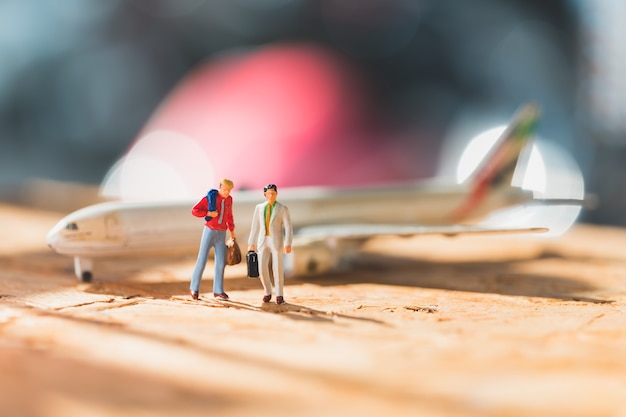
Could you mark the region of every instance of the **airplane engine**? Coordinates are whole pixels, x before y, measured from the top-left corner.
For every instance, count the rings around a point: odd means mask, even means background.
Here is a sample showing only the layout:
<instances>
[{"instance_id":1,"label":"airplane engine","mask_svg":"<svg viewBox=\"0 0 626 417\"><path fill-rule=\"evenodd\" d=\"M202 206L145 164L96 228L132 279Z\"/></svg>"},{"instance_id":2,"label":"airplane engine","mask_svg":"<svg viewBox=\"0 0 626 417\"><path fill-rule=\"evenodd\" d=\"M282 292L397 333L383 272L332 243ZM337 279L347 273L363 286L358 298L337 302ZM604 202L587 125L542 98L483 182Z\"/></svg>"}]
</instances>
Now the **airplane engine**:
<instances>
[{"instance_id":1,"label":"airplane engine","mask_svg":"<svg viewBox=\"0 0 626 417\"><path fill-rule=\"evenodd\" d=\"M337 254L326 242L316 242L305 246L300 246L291 253L285 256L285 274L287 277L292 276L304 276L320 274L338 269L340 257Z\"/></svg>"},{"instance_id":2,"label":"airplane engine","mask_svg":"<svg viewBox=\"0 0 626 417\"><path fill-rule=\"evenodd\" d=\"M298 245L291 254L285 256L285 276L308 276L349 269L363 241L361 240L344 240L328 239L321 241L316 241L302 245Z\"/></svg>"}]
</instances>

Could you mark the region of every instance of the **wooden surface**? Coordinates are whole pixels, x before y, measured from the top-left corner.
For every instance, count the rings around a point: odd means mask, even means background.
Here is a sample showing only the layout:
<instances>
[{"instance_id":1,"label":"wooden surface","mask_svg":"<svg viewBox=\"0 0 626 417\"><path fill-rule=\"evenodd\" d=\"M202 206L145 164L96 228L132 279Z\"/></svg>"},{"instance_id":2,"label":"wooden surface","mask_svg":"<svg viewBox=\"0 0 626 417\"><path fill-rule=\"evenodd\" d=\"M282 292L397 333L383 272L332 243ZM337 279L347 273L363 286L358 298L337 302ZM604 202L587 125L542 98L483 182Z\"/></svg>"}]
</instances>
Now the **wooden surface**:
<instances>
[{"instance_id":1,"label":"wooden surface","mask_svg":"<svg viewBox=\"0 0 626 417\"><path fill-rule=\"evenodd\" d=\"M353 271L310 279L290 279L286 286L287 305L263 304L260 282L246 278L244 265L227 268L225 285L232 301L216 302L210 296L212 264L203 283L201 301L193 302L188 295L188 282L195 258L98 262L93 284L78 283L73 276L71 259L55 254L45 246L45 234L61 215L0 204L0 409L3 416L288 416L626 416L626 230L581 225L559 239L519 238L379 238L369 243Z\"/></svg>"}]
</instances>

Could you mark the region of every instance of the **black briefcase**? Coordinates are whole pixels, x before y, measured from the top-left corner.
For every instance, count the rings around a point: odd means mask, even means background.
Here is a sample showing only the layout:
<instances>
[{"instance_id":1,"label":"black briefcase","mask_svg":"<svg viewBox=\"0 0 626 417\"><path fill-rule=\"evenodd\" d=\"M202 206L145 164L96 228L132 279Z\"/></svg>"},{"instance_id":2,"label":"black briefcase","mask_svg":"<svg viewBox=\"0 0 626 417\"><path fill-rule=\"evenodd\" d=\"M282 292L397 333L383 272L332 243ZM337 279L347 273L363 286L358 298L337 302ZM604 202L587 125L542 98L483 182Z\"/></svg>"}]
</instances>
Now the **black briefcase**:
<instances>
[{"instance_id":1,"label":"black briefcase","mask_svg":"<svg viewBox=\"0 0 626 417\"><path fill-rule=\"evenodd\" d=\"M248 277L251 278L258 278L259 276L258 261L258 256L256 252L252 251L248 251L246 255L247 267Z\"/></svg>"}]
</instances>

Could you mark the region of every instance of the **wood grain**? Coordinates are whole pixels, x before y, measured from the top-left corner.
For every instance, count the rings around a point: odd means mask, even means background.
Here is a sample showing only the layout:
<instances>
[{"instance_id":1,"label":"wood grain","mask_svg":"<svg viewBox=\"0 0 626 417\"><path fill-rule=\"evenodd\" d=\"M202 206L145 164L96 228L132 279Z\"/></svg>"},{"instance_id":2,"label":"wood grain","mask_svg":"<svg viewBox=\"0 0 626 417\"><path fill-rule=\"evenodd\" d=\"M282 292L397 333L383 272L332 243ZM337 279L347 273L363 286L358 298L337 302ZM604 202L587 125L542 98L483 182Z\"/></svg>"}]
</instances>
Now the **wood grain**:
<instances>
[{"instance_id":1,"label":"wood grain","mask_svg":"<svg viewBox=\"0 0 626 417\"><path fill-rule=\"evenodd\" d=\"M262 289L259 281L247 278L244 264L227 268L225 285L232 301L219 303L210 297L210 265L197 303L187 295L194 255L172 259L114 260L98 263L93 284L78 283L73 276L71 259L54 254L45 245L45 233L58 219L60 214L0 204L0 409L3 415L36 416L207 416L289 415L430 416L626 416L626 286L625 229L580 225L561 238L381 238L370 241L350 272L286 281L286 306L261 303Z\"/></svg>"}]
</instances>

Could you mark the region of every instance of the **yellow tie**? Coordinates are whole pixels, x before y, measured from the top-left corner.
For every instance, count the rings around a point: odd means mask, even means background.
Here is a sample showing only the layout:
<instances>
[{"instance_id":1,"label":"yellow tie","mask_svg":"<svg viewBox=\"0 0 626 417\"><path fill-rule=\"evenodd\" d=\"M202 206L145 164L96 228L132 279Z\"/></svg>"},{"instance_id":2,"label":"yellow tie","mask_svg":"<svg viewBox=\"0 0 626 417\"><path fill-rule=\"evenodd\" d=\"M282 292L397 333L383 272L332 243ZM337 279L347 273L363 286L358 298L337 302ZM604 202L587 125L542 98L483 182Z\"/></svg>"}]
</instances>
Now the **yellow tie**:
<instances>
[{"instance_id":1,"label":"yellow tie","mask_svg":"<svg viewBox=\"0 0 626 417\"><path fill-rule=\"evenodd\" d=\"M268 204L266 207L265 222L266 236L270 236L270 228L269 228L271 212L271 206Z\"/></svg>"}]
</instances>

